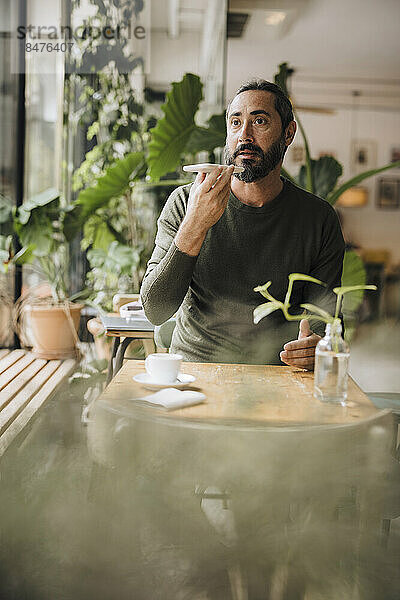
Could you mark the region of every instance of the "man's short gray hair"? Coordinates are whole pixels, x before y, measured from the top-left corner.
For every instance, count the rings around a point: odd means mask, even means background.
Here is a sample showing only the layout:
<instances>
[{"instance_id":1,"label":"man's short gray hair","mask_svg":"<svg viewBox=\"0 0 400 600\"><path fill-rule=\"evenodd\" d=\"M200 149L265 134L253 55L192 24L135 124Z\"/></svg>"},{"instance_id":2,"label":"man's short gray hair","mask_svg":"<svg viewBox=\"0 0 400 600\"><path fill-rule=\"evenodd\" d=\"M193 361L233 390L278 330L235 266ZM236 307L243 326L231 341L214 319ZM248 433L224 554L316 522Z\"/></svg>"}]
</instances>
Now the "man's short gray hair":
<instances>
[{"instance_id":1,"label":"man's short gray hair","mask_svg":"<svg viewBox=\"0 0 400 600\"><path fill-rule=\"evenodd\" d=\"M252 90L261 91L266 91L274 94L275 98L275 103L274 101L275 108L280 116L282 124L283 131L285 131L290 122L294 120L293 109L291 102L287 96L279 86L273 83L263 79L253 79L241 85L236 92L234 97L243 92ZM232 101L228 104L227 111L228 116L230 106Z\"/></svg>"}]
</instances>

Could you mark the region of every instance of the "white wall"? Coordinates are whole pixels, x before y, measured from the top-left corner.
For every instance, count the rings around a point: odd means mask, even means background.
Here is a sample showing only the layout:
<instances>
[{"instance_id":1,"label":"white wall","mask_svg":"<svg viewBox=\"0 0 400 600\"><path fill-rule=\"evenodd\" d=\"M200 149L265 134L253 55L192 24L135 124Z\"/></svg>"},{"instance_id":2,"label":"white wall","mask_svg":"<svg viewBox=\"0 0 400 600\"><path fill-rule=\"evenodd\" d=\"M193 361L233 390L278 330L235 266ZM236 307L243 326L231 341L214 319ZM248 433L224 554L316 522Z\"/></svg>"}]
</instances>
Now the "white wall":
<instances>
[{"instance_id":1,"label":"white wall","mask_svg":"<svg viewBox=\"0 0 400 600\"><path fill-rule=\"evenodd\" d=\"M294 0L264 1L265 8L292 5L301 7L290 29L281 35L265 24L265 10L250 10L255 3L250 0L235 0L233 4L251 14L242 38L228 40L227 57L227 96L230 97L243 81L253 77L272 78L279 64L285 61L295 68L298 76L323 76L327 79L344 78L352 80L361 78L366 81L388 79L398 84L399 75L400 37L399 33L400 11L400 0L309 0ZM293 80L293 91L298 92Z\"/></svg>"},{"instance_id":2,"label":"white wall","mask_svg":"<svg viewBox=\"0 0 400 600\"><path fill-rule=\"evenodd\" d=\"M199 32L181 33L179 39L172 39L167 36L166 32L151 31L151 67L150 72L147 77L147 84L156 88L168 90L172 81L179 81L185 72L198 73L200 69L201 47L201 37Z\"/></svg>"},{"instance_id":3,"label":"white wall","mask_svg":"<svg viewBox=\"0 0 400 600\"><path fill-rule=\"evenodd\" d=\"M400 178L400 169L393 169L367 180L362 184L369 189L369 202L364 208L340 208L343 219L343 227L346 238L366 249L390 249L393 263L400 263L400 209L380 209L376 206L378 178ZM344 169L343 182L351 176L350 165L351 130L355 128L351 110L336 110L334 115L322 115L303 112L299 115L308 137L313 157L318 157L320 152L334 152L338 161L342 163ZM388 111L371 111L359 110L357 114L357 138L375 140L377 147L377 166L382 166L390 161L390 151L393 146L400 147L400 112ZM285 165L289 172L297 172L298 168L290 162L290 153ZM302 145L301 134L297 132L294 144Z\"/></svg>"}]
</instances>

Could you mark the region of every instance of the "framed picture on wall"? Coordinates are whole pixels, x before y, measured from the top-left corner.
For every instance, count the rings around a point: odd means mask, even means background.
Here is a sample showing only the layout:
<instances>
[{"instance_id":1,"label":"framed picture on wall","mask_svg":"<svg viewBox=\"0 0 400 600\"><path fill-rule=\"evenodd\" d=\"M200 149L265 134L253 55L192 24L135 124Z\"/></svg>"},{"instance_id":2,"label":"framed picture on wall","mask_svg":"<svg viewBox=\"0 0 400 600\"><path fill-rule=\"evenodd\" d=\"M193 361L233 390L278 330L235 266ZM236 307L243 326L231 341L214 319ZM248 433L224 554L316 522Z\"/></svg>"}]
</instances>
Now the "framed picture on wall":
<instances>
[{"instance_id":1,"label":"framed picture on wall","mask_svg":"<svg viewBox=\"0 0 400 600\"><path fill-rule=\"evenodd\" d=\"M290 151L290 158L293 163L298 164L303 164L305 161L305 148L299 145L295 145L290 148L289 153Z\"/></svg>"},{"instance_id":2,"label":"framed picture on wall","mask_svg":"<svg viewBox=\"0 0 400 600\"><path fill-rule=\"evenodd\" d=\"M396 146L398 147L392 147L391 152L390 158L390 162L395 162L400 161L400 146Z\"/></svg>"},{"instance_id":3,"label":"framed picture on wall","mask_svg":"<svg viewBox=\"0 0 400 600\"><path fill-rule=\"evenodd\" d=\"M375 168L377 166L376 162L377 158L377 148L375 140L362 140L356 139L351 141L351 171L356 174L365 171Z\"/></svg>"},{"instance_id":4,"label":"framed picture on wall","mask_svg":"<svg viewBox=\"0 0 400 600\"><path fill-rule=\"evenodd\" d=\"M378 181L377 207L383 209L398 209L400 206L400 179L396 178L380 178Z\"/></svg>"}]
</instances>

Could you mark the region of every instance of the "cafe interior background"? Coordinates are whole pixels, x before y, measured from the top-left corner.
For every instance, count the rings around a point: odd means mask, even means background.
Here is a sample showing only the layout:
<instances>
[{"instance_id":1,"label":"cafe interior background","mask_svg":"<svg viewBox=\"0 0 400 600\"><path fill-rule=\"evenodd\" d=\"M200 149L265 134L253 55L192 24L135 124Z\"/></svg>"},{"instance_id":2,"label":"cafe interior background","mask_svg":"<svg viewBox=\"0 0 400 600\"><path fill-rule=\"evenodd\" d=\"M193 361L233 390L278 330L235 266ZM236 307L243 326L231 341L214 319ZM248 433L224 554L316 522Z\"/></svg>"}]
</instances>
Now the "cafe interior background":
<instances>
[{"instance_id":1,"label":"cafe interior background","mask_svg":"<svg viewBox=\"0 0 400 600\"><path fill-rule=\"evenodd\" d=\"M312 158L317 159L325 155L333 156L344 167L339 182L398 159L400 150L399 60L397 28L400 8L396 0L335 2L320 0L244 1L172 0L163 2L154 0L143 4L140 17L148 35L143 39L130 39L125 52L130 59L139 53L143 61L132 68L130 81L140 113L137 117L142 129L144 120L163 116L160 108L173 81L179 82L186 72L199 75L203 86L203 97L196 115L197 125L204 125L212 114L221 114L238 85L252 77L273 78L282 62L293 70L288 83L290 93L309 140ZM107 167L95 160L80 169L86 154L107 137L104 133L92 135L102 118L107 128L115 117L113 101L122 106L124 100L116 97L110 100L96 123L95 102L81 104L62 52L26 54L25 113L22 118L18 100L18 77L12 72L15 59L9 37L13 21L17 18L17 4L2 0L2 33L0 151L1 193L15 203L53 189L60 191L64 202L70 203L91 180L86 171ZM363 389L399 392L396 368L399 354L398 323L400 307L400 168L395 168L362 181L357 192L348 194L337 205L346 241L363 258L369 283L379 284L377 293L368 293L358 313L362 324L353 340L352 373ZM169 189L151 194L149 185L135 205L137 225L143 236L135 246L141 257L135 274L124 274L119 280L110 282L105 273L108 300L94 295L95 302L109 308L111 289L137 292L145 263L152 245L157 215ZM38 2L31 0L26 3L26 22L46 27L74 22L78 25L97 10L87 2ZM71 244L70 260L71 288L74 293L83 287L88 273L90 286L101 287L76 238ZM305 159L304 143L299 131L285 158L285 169L295 176ZM10 313L3 307L2 346L13 342ZM27 264L24 268L23 289L37 284L40 277ZM1 287L8 290L8 307L14 299L12 272L8 273L7 283ZM18 151L23 135L17 122L25 118L25 146L21 156ZM133 131L121 129L108 137L126 139ZM85 78L86 89L95 88L96 74ZM24 175L23 193L16 189L16 174L21 181L21 168ZM207 159L207 152L201 152L196 159ZM183 178L178 168L174 179ZM374 342L374 353L370 351L371 338Z\"/></svg>"},{"instance_id":2,"label":"cafe interior background","mask_svg":"<svg viewBox=\"0 0 400 600\"><path fill-rule=\"evenodd\" d=\"M141 146L147 151L152 128L163 115L161 107L173 82L180 82L187 72L200 77L203 97L195 117L197 126L208 127L211 115L220 115L240 84L254 76L272 80L283 62L290 68L288 87L298 116L307 135L313 159L331 155L344 167L339 182L400 159L400 3L396 0L206 0L83 1L36 0L0 1L0 193L12 206L57 193L62 206L72 205L83 188L87 187L117 159ZM357 322L351 337L350 373L364 391L396 394L400 393L400 168L394 168L365 179L336 203L347 245L362 259L368 283L378 285L377 293L366 293L357 311ZM126 207L120 202L111 203L92 217L92 231L82 229L68 245L69 292L74 293L86 286L91 290L91 306L84 308L79 335L92 358L104 358L104 336L99 338L96 352L86 325L96 314L96 304L109 311L114 293L137 292L144 265L153 245L157 216L175 181L182 181L185 175L178 166L172 175L164 172L160 183L148 176L135 183L128 212L136 234L124 240L122 246L131 248L128 267L123 252L96 263L93 238L103 231L101 221L107 220L126 234ZM99 64L106 73L111 60L98 52L93 72L69 72L67 52L26 52L23 69L15 55L15 22L47 26L81 22L101 8L115 16L126 4L147 34L125 42L121 73L129 69L129 79L99 77ZM20 281L13 265L1 276L0 347L11 348L15 340L13 326L16 322L13 305L21 293L47 285L33 263L24 265ZM283 163L288 173L295 177L305 160L304 141L299 131ZM180 164L221 159L221 148L216 146L211 154L205 150L192 154L188 148L181 153ZM0 214L0 234L8 233L4 209ZM29 346L29 332L18 329L22 342ZM106 238L119 251L114 237Z\"/></svg>"}]
</instances>

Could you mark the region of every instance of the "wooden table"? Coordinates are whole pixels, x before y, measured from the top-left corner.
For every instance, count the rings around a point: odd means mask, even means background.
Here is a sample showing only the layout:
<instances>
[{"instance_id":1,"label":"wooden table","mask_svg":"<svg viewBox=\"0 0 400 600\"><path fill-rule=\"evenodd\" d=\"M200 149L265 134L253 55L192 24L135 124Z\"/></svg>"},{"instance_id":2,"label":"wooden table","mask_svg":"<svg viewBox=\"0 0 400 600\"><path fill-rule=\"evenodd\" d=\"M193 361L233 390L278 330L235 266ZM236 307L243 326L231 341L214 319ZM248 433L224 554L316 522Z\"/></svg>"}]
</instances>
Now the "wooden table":
<instances>
[{"instance_id":1,"label":"wooden table","mask_svg":"<svg viewBox=\"0 0 400 600\"><path fill-rule=\"evenodd\" d=\"M156 415L163 415L167 418L206 423L232 424L245 422L262 425L321 424L340 424L353 423L376 415L378 411L367 397L350 377L349 380L347 406L324 403L313 397L313 373L287 366L271 366L236 364L196 363L183 362L181 372L193 374L197 380L188 388L203 392L207 398L205 403L191 407L169 412L153 407L144 407L131 400L155 393L132 381L133 376L144 371L144 361L131 361L124 366L99 399L102 405L114 410L143 411Z\"/></svg>"}]
</instances>

